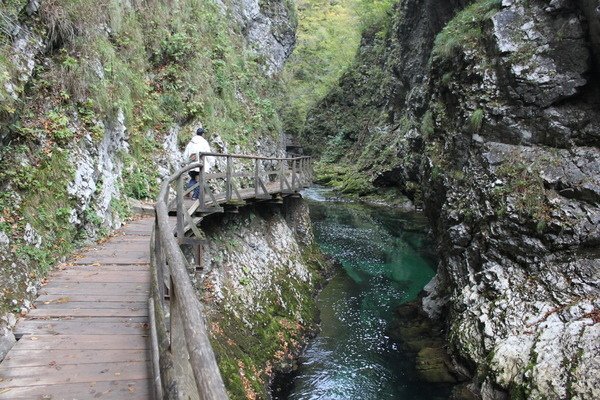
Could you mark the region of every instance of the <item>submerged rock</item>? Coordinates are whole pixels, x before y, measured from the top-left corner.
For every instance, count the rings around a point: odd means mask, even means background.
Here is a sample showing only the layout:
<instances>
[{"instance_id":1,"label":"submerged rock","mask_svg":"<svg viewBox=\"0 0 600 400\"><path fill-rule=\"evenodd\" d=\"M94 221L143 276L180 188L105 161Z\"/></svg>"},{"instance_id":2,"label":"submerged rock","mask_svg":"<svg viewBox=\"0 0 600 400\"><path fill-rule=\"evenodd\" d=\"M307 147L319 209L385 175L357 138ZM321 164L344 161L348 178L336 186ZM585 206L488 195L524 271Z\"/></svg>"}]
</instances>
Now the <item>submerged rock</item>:
<instances>
[{"instance_id":1,"label":"submerged rock","mask_svg":"<svg viewBox=\"0 0 600 400\"><path fill-rule=\"evenodd\" d=\"M465 379L463 373L457 369L447 350L446 342L443 328L440 322L431 319L420 310L419 300L401 305L396 311L397 319L390 332L391 337L398 341L403 350L414 357L415 370L419 379L431 383L456 383Z\"/></svg>"},{"instance_id":2,"label":"submerged rock","mask_svg":"<svg viewBox=\"0 0 600 400\"><path fill-rule=\"evenodd\" d=\"M443 347L423 347L418 353L416 359L416 369L418 374L421 379L427 382L438 383L442 382L449 383L454 383L458 381L450 372L449 366L452 363L450 357Z\"/></svg>"}]
</instances>

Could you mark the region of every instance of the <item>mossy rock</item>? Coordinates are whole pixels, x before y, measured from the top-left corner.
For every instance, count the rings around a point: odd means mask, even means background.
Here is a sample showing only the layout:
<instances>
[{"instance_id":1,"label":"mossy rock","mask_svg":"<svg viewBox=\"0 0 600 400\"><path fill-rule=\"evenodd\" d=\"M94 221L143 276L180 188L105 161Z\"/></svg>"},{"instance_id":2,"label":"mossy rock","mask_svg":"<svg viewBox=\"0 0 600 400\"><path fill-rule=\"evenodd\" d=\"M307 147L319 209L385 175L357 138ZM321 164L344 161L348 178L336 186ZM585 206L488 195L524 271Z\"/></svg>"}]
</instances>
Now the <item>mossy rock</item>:
<instances>
[{"instance_id":1,"label":"mossy rock","mask_svg":"<svg viewBox=\"0 0 600 400\"><path fill-rule=\"evenodd\" d=\"M406 351L417 353L424 348L431 347L431 348L443 346L444 340L439 326L434 322L420 312L418 303L412 302L402 305L396 309L396 313L399 319L390 331L390 335L400 342L403 347Z\"/></svg>"},{"instance_id":2,"label":"mossy rock","mask_svg":"<svg viewBox=\"0 0 600 400\"><path fill-rule=\"evenodd\" d=\"M450 399L453 400L478 400L481 398L469 388L469 384L464 383L454 387Z\"/></svg>"},{"instance_id":3,"label":"mossy rock","mask_svg":"<svg viewBox=\"0 0 600 400\"><path fill-rule=\"evenodd\" d=\"M417 373L422 380L433 383L456 383L457 379L452 374L448 366L451 365L451 360L444 348L440 347L426 347L418 352L416 362L416 369Z\"/></svg>"}]
</instances>

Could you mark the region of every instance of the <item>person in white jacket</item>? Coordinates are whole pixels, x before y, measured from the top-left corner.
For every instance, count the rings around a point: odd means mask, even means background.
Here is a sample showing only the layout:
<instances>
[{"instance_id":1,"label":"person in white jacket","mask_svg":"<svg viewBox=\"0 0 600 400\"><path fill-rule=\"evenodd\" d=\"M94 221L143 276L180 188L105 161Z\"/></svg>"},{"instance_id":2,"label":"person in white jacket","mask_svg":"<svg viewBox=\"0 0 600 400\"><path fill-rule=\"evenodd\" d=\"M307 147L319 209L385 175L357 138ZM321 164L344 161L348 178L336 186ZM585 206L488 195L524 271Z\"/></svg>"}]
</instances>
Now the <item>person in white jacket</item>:
<instances>
[{"instance_id":1,"label":"person in white jacket","mask_svg":"<svg viewBox=\"0 0 600 400\"><path fill-rule=\"evenodd\" d=\"M200 161L200 153L210 153L211 151L210 147L207 141L203 136L206 131L201 127L200 127L185 148L183 156L185 161L189 163ZM200 173L200 168L199 168L189 171L190 179L188 183L189 188L197 183L197 178ZM212 165L212 157L204 157L204 167L205 171L209 171ZM198 199L200 194L200 186L194 189L192 196L192 199Z\"/></svg>"}]
</instances>

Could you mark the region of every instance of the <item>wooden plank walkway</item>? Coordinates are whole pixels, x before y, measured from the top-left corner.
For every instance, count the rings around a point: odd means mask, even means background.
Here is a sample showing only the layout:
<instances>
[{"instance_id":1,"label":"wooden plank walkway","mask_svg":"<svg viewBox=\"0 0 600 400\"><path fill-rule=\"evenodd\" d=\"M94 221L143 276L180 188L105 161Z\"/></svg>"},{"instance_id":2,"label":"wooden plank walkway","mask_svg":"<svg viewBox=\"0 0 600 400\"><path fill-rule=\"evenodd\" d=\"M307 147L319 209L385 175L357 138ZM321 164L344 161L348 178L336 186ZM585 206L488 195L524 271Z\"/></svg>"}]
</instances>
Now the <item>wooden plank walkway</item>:
<instances>
[{"instance_id":1,"label":"wooden plank walkway","mask_svg":"<svg viewBox=\"0 0 600 400\"><path fill-rule=\"evenodd\" d=\"M112 399L142 400L152 399L147 301L150 295L149 243L153 219L147 218L129 223L104 243L90 248L65 267L52 273L35 303L36 307L16 325L15 334L19 339L0 365L0 399L57 400Z\"/></svg>"},{"instance_id":2,"label":"wooden plank walkway","mask_svg":"<svg viewBox=\"0 0 600 400\"><path fill-rule=\"evenodd\" d=\"M275 200L274 195L280 194L284 195L296 194L298 191L285 190L281 191L279 182L270 182L265 185L266 193L262 189L257 198L254 188L247 188L238 190L241 199L236 198L238 196L232 196L233 205L242 206L246 203L239 203L238 200L244 201L249 203L262 200ZM210 211L206 212L202 212L202 210L199 206L199 201L186 197L183 201L185 211L186 209L191 214L207 215L220 212L219 210L210 208L216 206L210 197L207 193L205 196L206 205ZM221 193L213 193L218 206L222 206L227 204L226 193L219 192ZM174 199L169 206L169 211L171 215L176 215L177 209Z\"/></svg>"}]
</instances>

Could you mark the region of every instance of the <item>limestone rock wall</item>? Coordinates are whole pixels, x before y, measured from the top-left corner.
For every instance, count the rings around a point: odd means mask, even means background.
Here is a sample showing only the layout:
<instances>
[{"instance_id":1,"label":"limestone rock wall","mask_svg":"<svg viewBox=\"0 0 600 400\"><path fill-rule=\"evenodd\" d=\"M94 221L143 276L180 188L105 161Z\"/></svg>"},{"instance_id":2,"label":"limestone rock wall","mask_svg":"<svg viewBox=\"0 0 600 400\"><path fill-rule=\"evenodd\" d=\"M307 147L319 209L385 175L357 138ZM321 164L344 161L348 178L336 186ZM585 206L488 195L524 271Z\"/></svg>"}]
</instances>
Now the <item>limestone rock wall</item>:
<instances>
[{"instance_id":1,"label":"limestone rock wall","mask_svg":"<svg viewBox=\"0 0 600 400\"><path fill-rule=\"evenodd\" d=\"M282 205L260 205L241 209L239 214L215 215L202 222L202 228L207 237L207 244L201 247L201 269L193 274L197 289L204 304L213 345L231 399L268 398L270 378L277 371L287 371L291 368L301 348L315 328L317 314L314 296L323 279L322 269L324 265L316 252L307 206L301 199L287 198ZM188 256L196 262L197 253L191 248Z\"/></svg>"},{"instance_id":2,"label":"limestone rock wall","mask_svg":"<svg viewBox=\"0 0 600 400\"><path fill-rule=\"evenodd\" d=\"M447 58L440 57L432 62L432 113L434 128L429 137L429 156L423 167L424 189L428 212L440 239L440 252L443 256L438 289L432 297L448 297L451 313L450 338L458 354L477 363L483 398L499 398L502 392L530 398L597 398L599 360L596 354L600 326L597 319L600 261L595 249L598 245L600 151L598 147L598 77L593 71L593 53L595 45L588 42L586 18L575 3L505 1L482 24L483 35L474 47L459 50ZM481 376L481 365L490 370L488 377Z\"/></svg>"},{"instance_id":3,"label":"limestone rock wall","mask_svg":"<svg viewBox=\"0 0 600 400\"><path fill-rule=\"evenodd\" d=\"M225 10L230 9L247 40L260 55L267 59L265 71L270 77L281 71L286 60L293 50L296 39L297 18L294 3L289 0L269 0L265 1L251 0L241 0L221 5Z\"/></svg>"}]
</instances>

